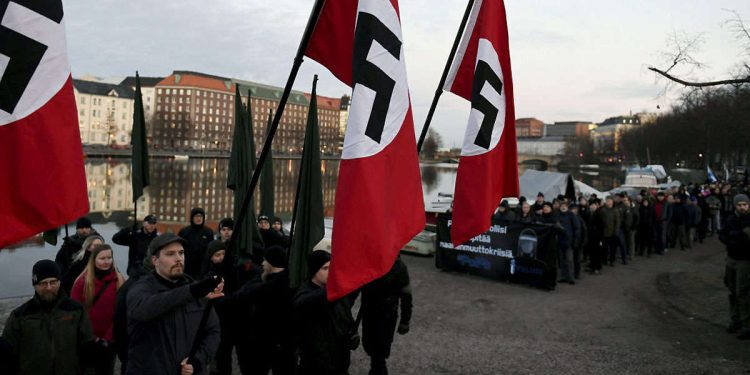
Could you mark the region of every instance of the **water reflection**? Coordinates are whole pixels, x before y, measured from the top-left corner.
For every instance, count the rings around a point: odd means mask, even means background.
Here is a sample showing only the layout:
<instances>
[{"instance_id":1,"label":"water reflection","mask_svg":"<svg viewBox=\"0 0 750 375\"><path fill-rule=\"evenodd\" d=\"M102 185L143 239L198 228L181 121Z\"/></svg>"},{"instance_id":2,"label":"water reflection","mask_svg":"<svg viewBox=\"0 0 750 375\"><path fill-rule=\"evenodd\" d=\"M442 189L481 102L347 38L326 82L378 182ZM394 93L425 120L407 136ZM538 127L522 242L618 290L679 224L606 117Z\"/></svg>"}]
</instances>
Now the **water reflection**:
<instances>
[{"instance_id":1,"label":"water reflection","mask_svg":"<svg viewBox=\"0 0 750 375\"><path fill-rule=\"evenodd\" d=\"M138 202L138 219L141 220L148 212L157 215L162 223L187 223L190 210L194 207L202 207L206 210L209 224L218 221L224 217L231 217L233 208L233 192L226 187L228 168L228 159L192 159L183 161L171 159L153 159L150 164L151 172L151 183ZM86 170L89 194L90 214L95 223L102 222L127 220L128 215L132 216L132 195L129 160L90 160L86 161ZM275 203L277 214L283 218L291 217L297 180L299 173L299 159L274 159ZM338 173L338 161L324 160L320 166L323 177L324 206L327 214L332 215L335 193L335 186ZM259 209L259 192L256 188L255 209Z\"/></svg>"}]
</instances>

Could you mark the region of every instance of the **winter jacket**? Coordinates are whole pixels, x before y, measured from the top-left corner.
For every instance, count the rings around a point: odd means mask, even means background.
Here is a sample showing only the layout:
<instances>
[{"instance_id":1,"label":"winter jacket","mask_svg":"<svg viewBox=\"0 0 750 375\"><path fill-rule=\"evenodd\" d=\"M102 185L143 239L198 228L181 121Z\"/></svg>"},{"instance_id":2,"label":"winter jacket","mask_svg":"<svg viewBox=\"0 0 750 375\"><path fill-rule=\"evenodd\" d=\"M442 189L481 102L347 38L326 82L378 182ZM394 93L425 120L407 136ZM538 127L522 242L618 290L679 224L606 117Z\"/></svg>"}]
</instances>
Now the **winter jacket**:
<instances>
[{"instance_id":1,"label":"winter jacket","mask_svg":"<svg viewBox=\"0 0 750 375\"><path fill-rule=\"evenodd\" d=\"M657 221L664 222L670 222L672 219L673 209L673 205L664 200L663 202L656 201L653 206L656 213L656 217Z\"/></svg>"},{"instance_id":2,"label":"winter jacket","mask_svg":"<svg viewBox=\"0 0 750 375\"><path fill-rule=\"evenodd\" d=\"M352 317L350 301L346 297L332 302L328 302L325 289L308 280L301 285L294 299L293 306L296 325L299 338L300 374L346 374L350 364L351 337L354 331L354 321Z\"/></svg>"},{"instance_id":3,"label":"winter jacket","mask_svg":"<svg viewBox=\"0 0 750 375\"><path fill-rule=\"evenodd\" d=\"M82 258L73 262L70 265L66 273L63 273L63 277L61 279L61 285L60 287L66 294L71 295L72 289L75 282L78 278L84 271L88 263L91 252L84 250Z\"/></svg>"},{"instance_id":4,"label":"winter jacket","mask_svg":"<svg viewBox=\"0 0 750 375\"><path fill-rule=\"evenodd\" d=\"M399 257L386 275L369 283L362 288L362 296L361 305L363 330L362 335L362 341L365 351L372 357L388 358L399 315L399 305L401 310L399 326L409 328L412 311L412 296L408 271L407 267Z\"/></svg>"},{"instance_id":5,"label":"winter jacket","mask_svg":"<svg viewBox=\"0 0 750 375\"><path fill-rule=\"evenodd\" d=\"M146 233L142 228L135 231L131 228L124 228L118 232L112 237L112 241L116 244L129 247L128 256L127 274L130 275L135 273L141 266L148 252L148 247L152 240L158 235L155 229L152 233Z\"/></svg>"},{"instance_id":6,"label":"winter jacket","mask_svg":"<svg viewBox=\"0 0 750 375\"><path fill-rule=\"evenodd\" d=\"M55 261L61 269L61 275L65 275L67 273L68 269L73 262L73 257L82 247L86 237L82 237L77 234L72 235L63 239L63 243L56 256ZM96 231L92 230L91 235L99 235Z\"/></svg>"},{"instance_id":7,"label":"winter jacket","mask_svg":"<svg viewBox=\"0 0 750 375\"><path fill-rule=\"evenodd\" d=\"M97 296L106 284L106 288L88 311L88 315L92 325L94 336L112 342L113 340L113 324L116 300L117 296L117 272L113 269L101 277L94 277L94 289L92 298ZM87 272L83 272L80 277L76 280L73 286L71 298L85 306L85 297L84 286Z\"/></svg>"},{"instance_id":8,"label":"winter jacket","mask_svg":"<svg viewBox=\"0 0 750 375\"><path fill-rule=\"evenodd\" d=\"M19 375L80 374L92 361L87 356L91 350L94 338L90 321L82 305L72 300L60 290L57 300L48 307L36 296L11 312L3 332L3 338L11 344ZM1 364L0 371L8 370L8 364Z\"/></svg>"},{"instance_id":9,"label":"winter jacket","mask_svg":"<svg viewBox=\"0 0 750 375\"><path fill-rule=\"evenodd\" d=\"M735 260L750 260L750 238L748 234L750 231L750 214L746 214L742 215L734 212L725 219L724 227L720 232L720 241L725 244L728 257Z\"/></svg>"},{"instance_id":10,"label":"winter jacket","mask_svg":"<svg viewBox=\"0 0 750 375\"><path fill-rule=\"evenodd\" d=\"M566 249L570 247L578 246L577 240L580 235L580 225L574 214L568 210L566 213L558 212L557 216L557 220L562 227L563 230L558 238L558 243L561 248Z\"/></svg>"},{"instance_id":11,"label":"winter jacket","mask_svg":"<svg viewBox=\"0 0 750 375\"><path fill-rule=\"evenodd\" d=\"M151 273L154 268L143 265L132 274L118 290L115 307L113 329L113 339L117 355L121 363L121 368L125 369L127 362L127 354L129 342L127 326L127 294L131 287L141 278Z\"/></svg>"},{"instance_id":12,"label":"winter jacket","mask_svg":"<svg viewBox=\"0 0 750 375\"><path fill-rule=\"evenodd\" d=\"M675 204L673 205L671 222L669 223L676 225L688 225L689 221L689 213L687 207L683 202L679 204Z\"/></svg>"},{"instance_id":13,"label":"winter jacket","mask_svg":"<svg viewBox=\"0 0 750 375\"><path fill-rule=\"evenodd\" d=\"M615 207L611 208L604 206L597 210L595 214L598 215L602 226L602 236L606 238L615 236L620 225L620 216L618 211Z\"/></svg>"},{"instance_id":14,"label":"winter jacket","mask_svg":"<svg viewBox=\"0 0 750 375\"><path fill-rule=\"evenodd\" d=\"M201 273L201 266L207 250L208 243L212 241L214 236L213 231L204 225L197 226L195 225L190 225L180 230L179 235L188 242L188 246L185 249L185 273L194 278L200 277Z\"/></svg>"},{"instance_id":15,"label":"winter jacket","mask_svg":"<svg viewBox=\"0 0 750 375\"><path fill-rule=\"evenodd\" d=\"M574 248L583 248L588 245L589 233L585 220L579 215L574 215L578 223L580 229L573 243Z\"/></svg>"},{"instance_id":16,"label":"winter jacket","mask_svg":"<svg viewBox=\"0 0 750 375\"><path fill-rule=\"evenodd\" d=\"M200 333L202 340L193 362L194 374L199 375L205 373L207 364L215 354L220 338L219 322L215 312L211 311L204 329L198 332L206 303L204 299L196 300L190 292L191 277L185 276L176 283L163 279L154 272L143 277L131 287L127 295L127 310L129 345L126 375L150 374L180 374L180 361L188 357L195 338Z\"/></svg>"}]
</instances>

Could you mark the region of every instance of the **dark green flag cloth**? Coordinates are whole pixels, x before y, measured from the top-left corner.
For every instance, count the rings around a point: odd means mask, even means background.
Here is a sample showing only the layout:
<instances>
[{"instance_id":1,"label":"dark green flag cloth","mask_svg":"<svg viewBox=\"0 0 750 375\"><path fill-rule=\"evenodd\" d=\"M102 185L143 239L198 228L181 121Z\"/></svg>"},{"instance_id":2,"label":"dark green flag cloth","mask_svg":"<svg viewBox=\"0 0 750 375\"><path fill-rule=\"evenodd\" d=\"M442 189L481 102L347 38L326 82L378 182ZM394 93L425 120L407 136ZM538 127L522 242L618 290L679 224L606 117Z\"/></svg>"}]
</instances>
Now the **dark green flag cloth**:
<instances>
[{"instance_id":1,"label":"dark green flag cloth","mask_svg":"<svg viewBox=\"0 0 750 375\"><path fill-rule=\"evenodd\" d=\"M143 189L150 184L149 177L149 164L146 131L146 127L141 90L140 78L136 71L136 83L132 131L131 136L132 154L131 183L132 181L133 202L136 202L143 194Z\"/></svg>"},{"instance_id":2,"label":"dark green flag cloth","mask_svg":"<svg viewBox=\"0 0 750 375\"><path fill-rule=\"evenodd\" d=\"M261 199L260 214L268 216L272 221L274 216L274 183L273 160L272 148L270 148L267 157L261 171L261 184L260 188L261 192ZM268 137L272 122L271 112L269 111L266 137Z\"/></svg>"},{"instance_id":3,"label":"dark green flag cloth","mask_svg":"<svg viewBox=\"0 0 750 375\"><path fill-rule=\"evenodd\" d=\"M249 187L256 161L252 127L252 113L250 92L248 92L248 104L247 113L244 112L238 86L235 95L235 127L229 163L227 182L227 187L234 192L234 203L233 218L237 219L241 210L245 195ZM250 256L253 250L253 242L262 247L262 240L256 223L253 200L251 198L249 205L246 218L242 223L242 228L235 227L233 231L239 231L232 245L231 253L244 257Z\"/></svg>"},{"instance_id":4,"label":"dark green flag cloth","mask_svg":"<svg viewBox=\"0 0 750 375\"><path fill-rule=\"evenodd\" d=\"M53 246L57 245L57 239L59 235L60 231L59 227L43 232L43 241Z\"/></svg>"},{"instance_id":5,"label":"dark green flag cloth","mask_svg":"<svg viewBox=\"0 0 750 375\"><path fill-rule=\"evenodd\" d=\"M289 266L290 270L290 282L292 287L297 287L307 278L307 257L324 236L324 211L320 148L318 116L317 118L316 76L313 82L313 86L307 121L303 152L300 169L300 181L299 194L296 203L296 221L292 240Z\"/></svg>"}]
</instances>

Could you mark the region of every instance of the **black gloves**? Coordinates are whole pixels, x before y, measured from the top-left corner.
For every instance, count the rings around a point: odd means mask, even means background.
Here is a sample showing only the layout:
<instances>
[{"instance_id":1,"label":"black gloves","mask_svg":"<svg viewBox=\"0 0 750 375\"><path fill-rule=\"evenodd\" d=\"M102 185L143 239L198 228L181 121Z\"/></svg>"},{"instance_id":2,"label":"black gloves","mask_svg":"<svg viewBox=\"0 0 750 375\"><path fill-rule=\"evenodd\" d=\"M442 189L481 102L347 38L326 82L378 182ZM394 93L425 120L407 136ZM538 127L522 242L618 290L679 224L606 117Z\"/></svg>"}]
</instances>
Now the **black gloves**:
<instances>
[{"instance_id":1,"label":"black gloves","mask_svg":"<svg viewBox=\"0 0 750 375\"><path fill-rule=\"evenodd\" d=\"M410 329L410 327L408 323L403 323L403 322L399 324L397 330L398 334L402 335L408 333Z\"/></svg>"},{"instance_id":2,"label":"black gloves","mask_svg":"<svg viewBox=\"0 0 750 375\"><path fill-rule=\"evenodd\" d=\"M194 298L199 299L204 297L213 291L220 283L221 279L217 276L210 276L189 285L190 291Z\"/></svg>"}]
</instances>

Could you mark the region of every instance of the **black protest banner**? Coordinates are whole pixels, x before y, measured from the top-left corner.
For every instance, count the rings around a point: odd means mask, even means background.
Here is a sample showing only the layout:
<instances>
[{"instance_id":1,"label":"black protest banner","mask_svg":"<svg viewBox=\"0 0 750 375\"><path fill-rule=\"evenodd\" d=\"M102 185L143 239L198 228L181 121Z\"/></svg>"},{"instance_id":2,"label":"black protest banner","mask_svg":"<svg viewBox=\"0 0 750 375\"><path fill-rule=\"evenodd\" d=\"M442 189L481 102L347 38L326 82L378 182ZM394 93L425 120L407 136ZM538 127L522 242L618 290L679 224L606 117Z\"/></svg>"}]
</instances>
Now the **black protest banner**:
<instances>
[{"instance_id":1,"label":"black protest banner","mask_svg":"<svg viewBox=\"0 0 750 375\"><path fill-rule=\"evenodd\" d=\"M436 261L437 268L449 271L463 272L501 280L509 281L546 289L553 289L556 283L557 273L557 258L556 254L557 240L554 228L548 225L494 220L489 230L456 247L452 246L450 236L451 216L447 214L438 216L437 228Z\"/></svg>"}]
</instances>

